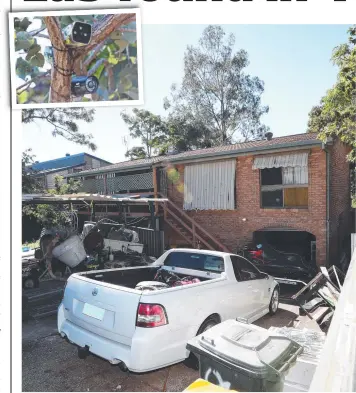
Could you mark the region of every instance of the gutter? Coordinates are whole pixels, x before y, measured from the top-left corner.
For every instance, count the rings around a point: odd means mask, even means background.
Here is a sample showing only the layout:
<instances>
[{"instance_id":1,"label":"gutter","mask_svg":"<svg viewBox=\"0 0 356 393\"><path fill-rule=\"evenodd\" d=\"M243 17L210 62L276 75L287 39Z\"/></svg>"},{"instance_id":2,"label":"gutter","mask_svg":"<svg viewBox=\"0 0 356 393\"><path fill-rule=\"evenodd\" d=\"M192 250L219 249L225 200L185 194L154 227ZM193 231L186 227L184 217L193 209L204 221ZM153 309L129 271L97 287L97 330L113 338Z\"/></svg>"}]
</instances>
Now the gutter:
<instances>
[{"instance_id":1,"label":"gutter","mask_svg":"<svg viewBox=\"0 0 356 393\"><path fill-rule=\"evenodd\" d=\"M89 175L97 175L115 171L116 172L123 172L140 169L149 169L162 163L163 162L176 162L193 161L195 162L201 159L222 157L220 158L230 158L253 153L257 154L268 151L273 152L282 149L287 149L289 148L294 150L303 147L321 146L322 142L318 140L309 140L305 141L301 141L292 143L285 143L278 145L253 147L242 149L237 149L229 151L216 152L212 152L198 155L178 157L174 155L162 157L162 160L158 160L154 162L138 165L127 166L124 168L116 167L118 168L112 168L108 167L104 170L92 171L85 171L65 176L66 178L75 177L79 177Z\"/></svg>"},{"instance_id":2,"label":"gutter","mask_svg":"<svg viewBox=\"0 0 356 393\"><path fill-rule=\"evenodd\" d=\"M242 149L237 149L229 151L210 153L203 154L192 157L183 157L173 158L169 161L175 162L186 161L191 161L202 158L213 158L222 156L227 157L234 157L242 155L246 155L248 153L255 153L268 151L272 151L289 148L294 148L292 147L298 148L304 146L321 146L323 142L315 140L304 141L291 143L286 143L278 145L271 146L267 146L253 147Z\"/></svg>"}]
</instances>

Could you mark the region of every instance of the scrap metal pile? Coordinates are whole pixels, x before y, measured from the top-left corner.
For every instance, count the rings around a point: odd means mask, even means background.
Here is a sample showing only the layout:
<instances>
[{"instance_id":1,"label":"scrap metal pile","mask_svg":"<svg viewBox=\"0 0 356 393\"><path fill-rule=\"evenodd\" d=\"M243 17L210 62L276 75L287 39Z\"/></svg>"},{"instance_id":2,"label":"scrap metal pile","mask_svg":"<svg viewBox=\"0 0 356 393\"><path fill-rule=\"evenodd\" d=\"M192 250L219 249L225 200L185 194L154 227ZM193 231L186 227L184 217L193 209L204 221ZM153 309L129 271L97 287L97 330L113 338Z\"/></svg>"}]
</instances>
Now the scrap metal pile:
<instances>
[{"instance_id":1,"label":"scrap metal pile","mask_svg":"<svg viewBox=\"0 0 356 393\"><path fill-rule=\"evenodd\" d=\"M59 280L65 280L65 277L74 272L145 265L155 260L143 253L144 245L139 243L138 233L109 219L104 219L98 222L88 222L84 224L83 231L79 234L78 227L78 219L75 212L68 212L66 226L43 229L40 235L40 248L23 253L22 266L23 287L26 289L38 287L40 281L48 279Z\"/></svg>"},{"instance_id":2,"label":"scrap metal pile","mask_svg":"<svg viewBox=\"0 0 356 393\"><path fill-rule=\"evenodd\" d=\"M328 270L324 268L307 284L302 289L292 296L292 300L299 306L299 311L300 315L306 315L311 319L315 320L323 331L327 331L329 327L337 305L342 287L345 276L337 267L331 266Z\"/></svg>"}]
</instances>

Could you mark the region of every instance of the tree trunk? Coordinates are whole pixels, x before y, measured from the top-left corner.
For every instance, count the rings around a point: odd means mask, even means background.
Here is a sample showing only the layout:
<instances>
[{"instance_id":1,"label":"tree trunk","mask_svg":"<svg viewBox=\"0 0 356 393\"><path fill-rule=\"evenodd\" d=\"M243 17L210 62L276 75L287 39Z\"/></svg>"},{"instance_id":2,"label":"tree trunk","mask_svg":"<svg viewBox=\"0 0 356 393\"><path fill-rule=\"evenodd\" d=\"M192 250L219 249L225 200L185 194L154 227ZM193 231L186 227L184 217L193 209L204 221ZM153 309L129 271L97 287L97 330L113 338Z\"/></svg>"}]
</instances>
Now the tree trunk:
<instances>
[{"instance_id":1,"label":"tree trunk","mask_svg":"<svg viewBox=\"0 0 356 393\"><path fill-rule=\"evenodd\" d=\"M46 25L48 33L53 49L54 59L51 75L51 82L49 102L56 103L71 102L71 82L72 74L81 75L87 75L87 67L88 63L84 63L85 56L92 50L96 48L99 51L104 40L116 29L121 25L126 24L136 19L136 14L120 14L118 15L107 15L104 19L97 22L93 29L93 36L90 44L86 46L78 48L66 46L63 34L57 17L44 17L44 22Z\"/></svg>"},{"instance_id":2,"label":"tree trunk","mask_svg":"<svg viewBox=\"0 0 356 393\"><path fill-rule=\"evenodd\" d=\"M51 75L51 82L49 102L54 103L71 102L71 77L73 70L73 62L71 54L65 44L63 34L58 19L55 17L44 17L44 22L46 25L51 43L53 48L53 65Z\"/></svg>"},{"instance_id":3,"label":"tree trunk","mask_svg":"<svg viewBox=\"0 0 356 393\"><path fill-rule=\"evenodd\" d=\"M56 67L52 68L51 78L50 97L49 103L56 103L71 102L71 71L73 68L73 63L70 57L69 52L60 52L55 50L55 61Z\"/></svg>"}]
</instances>

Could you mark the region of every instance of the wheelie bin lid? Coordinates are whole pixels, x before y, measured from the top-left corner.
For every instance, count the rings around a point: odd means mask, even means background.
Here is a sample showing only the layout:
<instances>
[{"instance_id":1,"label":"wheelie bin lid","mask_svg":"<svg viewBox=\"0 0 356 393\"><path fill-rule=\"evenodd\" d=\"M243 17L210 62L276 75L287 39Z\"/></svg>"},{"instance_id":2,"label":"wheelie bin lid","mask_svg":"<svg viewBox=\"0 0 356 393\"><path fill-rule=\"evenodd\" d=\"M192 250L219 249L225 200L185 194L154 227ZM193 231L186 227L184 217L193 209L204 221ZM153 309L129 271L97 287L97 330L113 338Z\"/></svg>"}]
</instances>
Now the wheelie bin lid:
<instances>
[{"instance_id":1,"label":"wheelie bin lid","mask_svg":"<svg viewBox=\"0 0 356 393\"><path fill-rule=\"evenodd\" d=\"M188 342L187 349L195 353L209 357L213 360L227 363L238 372L242 372L256 378L262 378L273 381L281 377L282 373L288 370L291 364L295 362L297 357L302 351L303 347L287 337L269 332L267 330L257 326L239 322L234 320L228 320L211 328Z\"/></svg>"},{"instance_id":2,"label":"wheelie bin lid","mask_svg":"<svg viewBox=\"0 0 356 393\"><path fill-rule=\"evenodd\" d=\"M187 387L184 391L197 392L237 392L234 390L229 390L213 384L203 379L199 378Z\"/></svg>"}]
</instances>

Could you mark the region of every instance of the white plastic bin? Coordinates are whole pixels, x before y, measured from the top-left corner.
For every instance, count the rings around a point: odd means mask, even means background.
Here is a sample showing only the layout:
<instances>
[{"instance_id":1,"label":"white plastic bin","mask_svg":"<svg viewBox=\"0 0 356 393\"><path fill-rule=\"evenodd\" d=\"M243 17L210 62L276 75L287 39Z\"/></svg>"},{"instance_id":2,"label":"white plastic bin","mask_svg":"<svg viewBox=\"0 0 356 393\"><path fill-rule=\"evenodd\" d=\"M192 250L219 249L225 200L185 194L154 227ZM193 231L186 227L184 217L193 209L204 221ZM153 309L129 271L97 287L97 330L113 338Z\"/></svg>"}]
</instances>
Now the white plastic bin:
<instances>
[{"instance_id":1,"label":"white plastic bin","mask_svg":"<svg viewBox=\"0 0 356 393\"><path fill-rule=\"evenodd\" d=\"M64 263L71 268L76 267L80 262L84 261L86 257L86 253L81 239L78 235L74 235L65 240L65 241L54 248L52 253L54 257Z\"/></svg>"}]
</instances>

